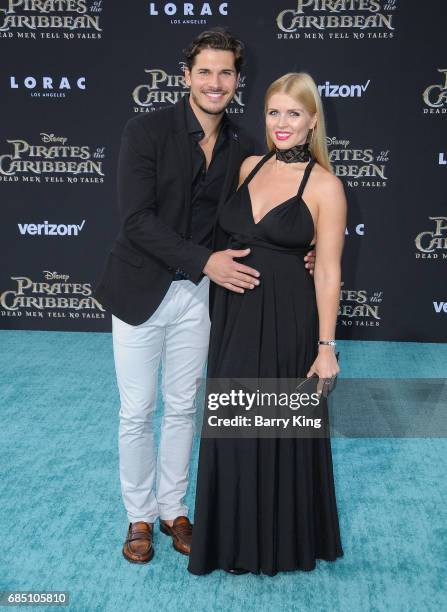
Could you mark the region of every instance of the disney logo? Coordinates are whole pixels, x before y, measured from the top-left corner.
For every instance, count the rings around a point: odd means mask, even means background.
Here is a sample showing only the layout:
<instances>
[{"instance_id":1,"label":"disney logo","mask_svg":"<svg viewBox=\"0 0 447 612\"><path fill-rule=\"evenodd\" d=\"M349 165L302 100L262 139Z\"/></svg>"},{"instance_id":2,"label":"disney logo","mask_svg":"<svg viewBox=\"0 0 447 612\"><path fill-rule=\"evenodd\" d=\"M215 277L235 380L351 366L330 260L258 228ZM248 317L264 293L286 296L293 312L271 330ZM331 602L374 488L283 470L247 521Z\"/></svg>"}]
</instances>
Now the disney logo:
<instances>
[{"instance_id":1,"label":"disney logo","mask_svg":"<svg viewBox=\"0 0 447 612\"><path fill-rule=\"evenodd\" d=\"M337 145L342 146L346 148L349 145L350 141L348 140L340 140L335 137L326 137L326 142L328 146L331 145Z\"/></svg>"},{"instance_id":2,"label":"disney logo","mask_svg":"<svg viewBox=\"0 0 447 612\"><path fill-rule=\"evenodd\" d=\"M66 281L71 277L68 275L58 274L57 272L45 271L43 271L44 278L48 280L62 280Z\"/></svg>"},{"instance_id":3,"label":"disney logo","mask_svg":"<svg viewBox=\"0 0 447 612\"><path fill-rule=\"evenodd\" d=\"M42 141L46 143L53 142L57 142L62 144L66 143L68 139L65 137L56 136L53 134L39 133L42 137Z\"/></svg>"}]
</instances>

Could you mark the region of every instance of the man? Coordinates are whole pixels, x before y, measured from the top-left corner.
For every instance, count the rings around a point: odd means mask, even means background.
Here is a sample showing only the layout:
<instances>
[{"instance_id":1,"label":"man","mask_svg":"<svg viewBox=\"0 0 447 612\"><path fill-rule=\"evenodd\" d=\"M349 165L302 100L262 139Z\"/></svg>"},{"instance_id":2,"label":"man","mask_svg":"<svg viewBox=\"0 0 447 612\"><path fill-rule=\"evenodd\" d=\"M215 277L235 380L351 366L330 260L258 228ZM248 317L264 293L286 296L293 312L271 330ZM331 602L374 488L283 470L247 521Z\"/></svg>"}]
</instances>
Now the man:
<instances>
[{"instance_id":1,"label":"man","mask_svg":"<svg viewBox=\"0 0 447 612\"><path fill-rule=\"evenodd\" d=\"M252 142L228 118L225 110L235 94L243 61L243 45L224 30L218 28L200 34L185 52L186 60L185 79L191 93L171 108L130 119L124 130L118 165L118 188L121 226L96 293L96 298L112 312L112 329L115 365L120 396L119 452L121 489L129 523L122 554L129 562L146 563L153 558L153 526L158 517L162 532L172 537L174 549L189 555L193 530L183 500L186 493L194 427L196 381L202 374L207 354L210 322L208 297L210 280L233 291L250 290L259 284L257 271L233 260L246 256L250 250L222 250L225 238L214 225L218 210L237 186L241 162L254 152ZM160 361L163 365L162 387L164 410L157 461L151 424L156 402L157 377Z\"/></svg>"}]
</instances>

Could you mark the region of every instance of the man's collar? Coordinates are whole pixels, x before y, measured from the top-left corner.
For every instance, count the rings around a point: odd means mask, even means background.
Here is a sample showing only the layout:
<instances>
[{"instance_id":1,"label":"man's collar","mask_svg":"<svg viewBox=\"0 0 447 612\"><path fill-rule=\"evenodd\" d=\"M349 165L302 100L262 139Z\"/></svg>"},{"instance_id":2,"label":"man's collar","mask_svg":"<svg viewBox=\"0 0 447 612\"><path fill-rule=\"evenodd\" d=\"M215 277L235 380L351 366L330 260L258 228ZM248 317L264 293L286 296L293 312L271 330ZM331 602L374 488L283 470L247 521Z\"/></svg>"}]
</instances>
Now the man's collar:
<instances>
[{"instance_id":1,"label":"man's collar","mask_svg":"<svg viewBox=\"0 0 447 612\"><path fill-rule=\"evenodd\" d=\"M189 100L189 96L184 96L185 105L186 123L186 127L189 134L201 134L203 139L204 131L192 108ZM226 133L230 126L230 122L226 112L224 112L222 118L221 123L221 127L222 133Z\"/></svg>"}]
</instances>

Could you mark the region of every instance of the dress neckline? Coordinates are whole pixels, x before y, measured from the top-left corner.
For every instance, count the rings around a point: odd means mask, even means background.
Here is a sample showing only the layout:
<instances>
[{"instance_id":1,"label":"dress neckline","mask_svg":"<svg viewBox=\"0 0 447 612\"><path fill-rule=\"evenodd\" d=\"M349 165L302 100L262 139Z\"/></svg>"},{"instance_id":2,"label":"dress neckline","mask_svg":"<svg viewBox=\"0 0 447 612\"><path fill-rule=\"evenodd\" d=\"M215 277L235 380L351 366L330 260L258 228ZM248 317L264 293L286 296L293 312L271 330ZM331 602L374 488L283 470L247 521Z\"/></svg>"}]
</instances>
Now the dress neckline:
<instances>
[{"instance_id":1,"label":"dress neckline","mask_svg":"<svg viewBox=\"0 0 447 612\"><path fill-rule=\"evenodd\" d=\"M246 186L248 197L251 214L252 221L255 226L259 225L269 214L278 208L284 205L289 203L297 198L296 194L292 196L288 199L276 205L270 209L262 216L260 220L256 222L254 217L253 210L252 200L249 188L247 182Z\"/></svg>"},{"instance_id":2,"label":"dress neckline","mask_svg":"<svg viewBox=\"0 0 447 612\"><path fill-rule=\"evenodd\" d=\"M300 182L297 193L286 200L277 204L271 208L263 215L259 221L255 221L253 209L253 203L249 187L249 183L256 174L268 159L269 159L275 154L275 150L271 150L258 162L246 178L243 185L246 187L247 191L252 222L256 227L272 212L278 208L287 204L296 199L301 200L307 209L311 217L313 226L314 226L313 218L307 205L302 198L303 192L308 180L311 171L316 161L313 157L307 164L304 170L303 177ZM314 228L314 234L315 232L315 226Z\"/></svg>"}]
</instances>

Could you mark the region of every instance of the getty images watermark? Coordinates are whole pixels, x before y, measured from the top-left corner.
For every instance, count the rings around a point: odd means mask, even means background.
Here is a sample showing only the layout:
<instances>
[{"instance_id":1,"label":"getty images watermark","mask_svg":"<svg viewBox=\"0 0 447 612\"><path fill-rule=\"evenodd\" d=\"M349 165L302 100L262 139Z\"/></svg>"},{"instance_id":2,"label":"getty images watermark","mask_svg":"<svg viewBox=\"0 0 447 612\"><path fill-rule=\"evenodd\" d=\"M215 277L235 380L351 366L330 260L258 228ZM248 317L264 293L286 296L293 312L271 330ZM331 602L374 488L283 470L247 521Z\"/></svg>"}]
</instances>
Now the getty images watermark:
<instances>
[{"instance_id":1,"label":"getty images watermark","mask_svg":"<svg viewBox=\"0 0 447 612\"><path fill-rule=\"evenodd\" d=\"M327 398L318 391L317 379L302 380L290 379L207 379L206 386L202 437L258 437L262 438L283 437L328 437Z\"/></svg>"},{"instance_id":2,"label":"getty images watermark","mask_svg":"<svg viewBox=\"0 0 447 612\"><path fill-rule=\"evenodd\" d=\"M199 403L203 408L203 415L199 414L203 438L301 438L346 437L447 438L447 379L339 379L335 381L320 381L315 377L308 379L210 379L200 381Z\"/></svg>"}]
</instances>

